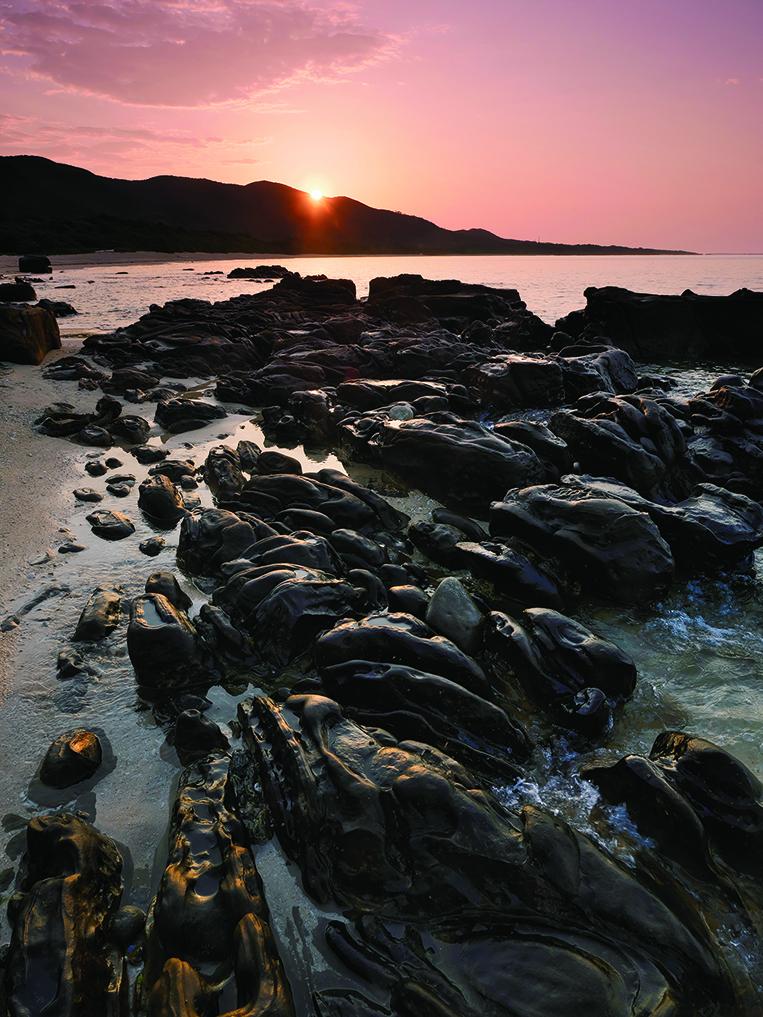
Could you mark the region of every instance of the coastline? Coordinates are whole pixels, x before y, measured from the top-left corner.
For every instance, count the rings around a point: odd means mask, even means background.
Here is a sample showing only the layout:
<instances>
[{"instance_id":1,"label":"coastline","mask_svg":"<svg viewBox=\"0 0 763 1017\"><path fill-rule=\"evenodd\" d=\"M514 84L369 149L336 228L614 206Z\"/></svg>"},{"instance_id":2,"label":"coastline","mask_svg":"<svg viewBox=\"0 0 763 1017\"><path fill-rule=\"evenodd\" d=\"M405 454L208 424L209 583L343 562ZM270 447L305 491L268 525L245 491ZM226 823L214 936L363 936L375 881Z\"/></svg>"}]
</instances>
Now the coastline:
<instances>
[{"instance_id":1,"label":"coastline","mask_svg":"<svg viewBox=\"0 0 763 1017\"><path fill-rule=\"evenodd\" d=\"M363 254L314 254L230 252L173 252L137 251L133 252L97 251L75 254L49 255L54 269L99 267L108 266L161 264L206 261L238 261L245 264L261 263L274 264L283 262L325 259L329 260L406 258L425 259L436 257L441 258L461 259L470 257L503 258L571 259L588 258L635 260L657 257L675 260L684 257L693 259L705 257L707 252L684 252L660 254L629 253L625 254L559 253L510 253L502 252L473 255L458 253L435 254L406 252L401 254L376 252ZM0 275L10 275L19 274L17 255L0 255ZM728 254L729 257L757 256Z\"/></svg>"},{"instance_id":2,"label":"coastline","mask_svg":"<svg viewBox=\"0 0 763 1017\"><path fill-rule=\"evenodd\" d=\"M0 388L3 392L0 402L0 585L0 623L18 608L31 585L40 585L47 562L31 563L46 554L65 523L65 514L69 504L65 484L73 463L82 451L76 447L39 433L31 426L44 406L61 398L61 386L44 378L41 367L28 365L9 365L0 369ZM13 659L16 630L0 631L0 702L4 699L9 687L9 670ZM76 353L81 342L63 339L63 349L45 359L46 368L62 356Z\"/></svg>"}]
</instances>

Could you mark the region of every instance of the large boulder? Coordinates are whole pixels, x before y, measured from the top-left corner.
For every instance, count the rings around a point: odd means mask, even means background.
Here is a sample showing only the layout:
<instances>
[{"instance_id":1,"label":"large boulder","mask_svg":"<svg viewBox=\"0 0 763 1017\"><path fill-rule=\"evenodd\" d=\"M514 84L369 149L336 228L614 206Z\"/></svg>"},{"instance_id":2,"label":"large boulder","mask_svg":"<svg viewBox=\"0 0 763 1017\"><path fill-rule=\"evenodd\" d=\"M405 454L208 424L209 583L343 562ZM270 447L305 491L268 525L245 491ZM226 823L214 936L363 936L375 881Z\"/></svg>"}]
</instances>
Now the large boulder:
<instances>
[{"instance_id":1,"label":"large boulder","mask_svg":"<svg viewBox=\"0 0 763 1017\"><path fill-rule=\"evenodd\" d=\"M593 764L583 769L583 775L598 786L608 801L627 804L631 816L645 835L654 838L668 855L702 872L716 857L739 872L759 879L763 873L763 787L757 777L742 763L727 751L702 738L678 731L665 731L657 737L648 757L629 755L614 763Z\"/></svg>"},{"instance_id":2,"label":"large boulder","mask_svg":"<svg viewBox=\"0 0 763 1017\"><path fill-rule=\"evenodd\" d=\"M670 547L677 564L685 572L691 574L707 574L723 569L749 566L754 550L763 545L763 508L760 503L745 496L711 484L699 484L691 496L675 504L666 504L645 498L629 487L610 480L586 476L569 475L562 478L565 484L621 500L630 506L649 515Z\"/></svg>"},{"instance_id":3,"label":"large boulder","mask_svg":"<svg viewBox=\"0 0 763 1017\"><path fill-rule=\"evenodd\" d=\"M565 400L565 393L562 369L557 361L537 355L501 354L466 372L466 379L478 392L484 404L500 412L513 408L558 406Z\"/></svg>"},{"instance_id":4,"label":"large boulder","mask_svg":"<svg viewBox=\"0 0 763 1017\"><path fill-rule=\"evenodd\" d=\"M396 469L417 486L443 500L458 505L471 512L484 516L490 502L498 498L509 488L526 486L546 480L546 469L531 449L494 432L478 422L462 420L437 424L424 418L407 421L391 421L384 428L380 438L381 459L384 466Z\"/></svg>"},{"instance_id":5,"label":"large boulder","mask_svg":"<svg viewBox=\"0 0 763 1017\"><path fill-rule=\"evenodd\" d=\"M426 624L409 613L394 613L388 614L371 614L358 621L345 620L320 636L315 645L315 657L319 670L354 660L399 664L444 677L479 695L489 694L487 679L480 666L448 639L438 635Z\"/></svg>"},{"instance_id":6,"label":"large boulder","mask_svg":"<svg viewBox=\"0 0 763 1017\"><path fill-rule=\"evenodd\" d=\"M591 594L623 603L643 603L651 601L665 593L673 578L674 564L670 548L647 513L631 507L619 499L606 496L599 492L570 485L540 485L507 492L503 501L493 503L490 512L490 531L498 537L509 536L524 540L542 554L549 554L558 559Z\"/></svg>"},{"instance_id":7,"label":"large boulder","mask_svg":"<svg viewBox=\"0 0 763 1017\"><path fill-rule=\"evenodd\" d=\"M205 509L184 516L180 529L177 558L180 565L193 575L212 576L218 574L224 564L244 556L247 549L264 537L275 535L277 531L256 517L245 513L239 514L221 509Z\"/></svg>"},{"instance_id":8,"label":"large boulder","mask_svg":"<svg viewBox=\"0 0 763 1017\"><path fill-rule=\"evenodd\" d=\"M31 301L36 299L36 293L33 286L28 282L22 279L17 278L15 282L11 283L4 283L0 282L0 302L27 301Z\"/></svg>"},{"instance_id":9,"label":"large boulder","mask_svg":"<svg viewBox=\"0 0 763 1017\"><path fill-rule=\"evenodd\" d=\"M554 719L567 726L574 726L576 718L574 697L585 690L600 689L612 707L619 706L629 699L635 688L637 673L632 659L615 645L601 638L581 624L554 610L530 607L515 619L501 612L491 612L486 623L485 651L496 673L503 674L508 670L516 676L530 700L548 710Z\"/></svg>"},{"instance_id":10,"label":"large boulder","mask_svg":"<svg viewBox=\"0 0 763 1017\"><path fill-rule=\"evenodd\" d=\"M687 290L679 295L659 295L634 292L620 287L590 287L584 291L586 307L559 320L556 328L575 336L606 337L641 360L664 360L708 358L727 361L736 356L758 362L763 331L763 293L742 288L726 296L699 295Z\"/></svg>"},{"instance_id":11,"label":"large boulder","mask_svg":"<svg viewBox=\"0 0 763 1017\"><path fill-rule=\"evenodd\" d=\"M655 401L634 396L616 397L593 397L589 400L581 400L576 410L561 410L552 417L550 427L565 443L582 470L602 476L611 476L621 480L647 497L661 496L667 498L684 496L688 493L686 443L678 423L673 415Z\"/></svg>"},{"instance_id":12,"label":"large boulder","mask_svg":"<svg viewBox=\"0 0 763 1017\"><path fill-rule=\"evenodd\" d=\"M526 760L530 750L530 741L523 727L497 706L446 678L401 665L355 660L323 669L321 676L326 692L342 704L346 715L367 726L385 729L401 740L411 739L427 743L445 751L466 765L508 780L516 779L521 772L517 764Z\"/></svg>"},{"instance_id":13,"label":"large boulder","mask_svg":"<svg viewBox=\"0 0 763 1017\"><path fill-rule=\"evenodd\" d=\"M47 256L35 254L21 255L18 260L18 268L20 272L38 274L45 274L53 272L50 260Z\"/></svg>"},{"instance_id":14,"label":"large boulder","mask_svg":"<svg viewBox=\"0 0 763 1017\"><path fill-rule=\"evenodd\" d=\"M358 594L350 582L313 568L296 564L275 564L253 565L243 562L228 580L214 592L214 604L223 608L234 623L251 636L258 654L270 663L283 666L308 649L317 635L353 611Z\"/></svg>"},{"instance_id":15,"label":"large boulder","mask_svg":"<svg viewBox=\"0 0 763 1017\"><path fill-rule=\"evenodd\" d=\"M44 308L7 305L0 304L0 360L23 364L41 364L48 352L61 348L60 332L55 316Z\"/></svg>"},{"instance_id":16,"label":"large boulder","mask_svg":"<svg viewBox=\"0 0 763 1017\"><path fill-rule=\"evenodd\" d=\"M26 828L26 847L21 884L23 894L12 911L13 932L6 965L5 984L8 1012L15 1017L29 1017L46 1013L60 1017L101 1017L120 1014L129 990L121 951L113 945L110 933L122 895L122 859L115 843L81 818L64 812L33 818Z\"/></svg>"},{"instance_id":17,"label":"large boulder","mask_svg":"<svg viewBox=\"0 0 763 1017\"><path fill-rule=\"evenodd\" d=\"M236 812L226 755L214 750L208 759L192 765L182 773L169 831L167 860L147 922L146 958L141 989L151 1017L190 1017L209 1010L196 1008L195 1001L210 997L212 981L216 998L239 1004L233 1008L223 1001L216 1012L266 1017L295 1017L290 992L269 924L269 914L244 825Z\"/></svg>"},{"instance_id":18,"label":"large boulder","mask_svg":"<svg viewBox=\"0 0 763 1017\"><path fill-rule=\"evenodd\" d=\"M163 594L152 593L133 599L127 634L127 649L139 684L149 690L162 691L182 688L212 680L205 665L203 641L195 625L183 610L178 608Z\"/></svg>"}]
</instances>

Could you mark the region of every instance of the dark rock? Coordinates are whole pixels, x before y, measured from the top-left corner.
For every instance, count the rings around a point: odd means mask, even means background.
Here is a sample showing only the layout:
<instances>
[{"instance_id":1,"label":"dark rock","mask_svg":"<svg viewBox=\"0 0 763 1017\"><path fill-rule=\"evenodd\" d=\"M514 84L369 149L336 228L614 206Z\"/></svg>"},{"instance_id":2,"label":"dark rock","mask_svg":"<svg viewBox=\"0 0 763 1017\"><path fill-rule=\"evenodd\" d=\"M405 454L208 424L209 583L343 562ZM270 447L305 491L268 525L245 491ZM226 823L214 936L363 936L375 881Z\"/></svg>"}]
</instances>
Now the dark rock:
<instances>
[{"instance_id":1,"label":"dark rock","mask_svg":"<svg viewBox=\"0 0 763 1017\"><path fill-rule=\"evenodd\" d=\"M195 759L203 758L213 751L226 751L229 747L229 742L217 724L205 717L197 709L188 709L181 712L176 719L172 743L185 765Z\"/></svg>"},{"instance_id":2,"label":"dark rock","mask_svg":"<svg viewBox=\"0 0 763 1017\"><path fill-rule=\"evenodd\" d=\"M365 725L390 731L397 739L421 741L447 751L466 765L515 780L519 772L517 764L527 760L531 743L522 726L508 717L504 711L452 681L405 666L351 661L323 670L321 676L326 692L342 704L346 715Z\"/></svg>"},{"instance_id":3,"label":"dark rock","mask_svg":"<svg viewBox=\"0 0 763 1017\"><path fill-rule=\"evenodd\" d=\"M565 394L562 369L556 361L537 355L499 354L467 372L466 380L476 389L485 405L502 412L510 408L559 406L564 400Z\"/></svg>"},{"instance_id":4,"label":"dark rock","mask_svg":"<svg viewBox=\"0 0 763 1017\"><path fill-rule=\"evenodd\" d=\"M459 568L468 569L475 577L487 580L504 596L516 604L559 608L563 606L564 596L557 578L545 567L534 562L526 555L500 542L482 541L459 541L452 550L453 559Z\"/></svg>"},{"instance_id":5,"label":"dark rock","mask_svg":"<svg viewBox=\"0 0 763 1017\"><path fill-rule=\"evenodd\" d=\"M44 308L6 305L0 303L0 359L16 363L37 365L42 363L49 351L62 348L58 325L54 316Z\"/></svg>"},{"instance_id":6,"label":"dark rock","mask_svg":"<svg viewBox=\"0 0 763 1017\"><path fill-rule=\"evenodd\" d=\"M20 272L38 274L45 274L53 272L49 257L42 255L33 254L29 255L23 255L18 258L18 268Z\"/></svg>"},{"instance_id":7,"label":"dark rock","mask_svg":"<svg viewBox=\"0 0 763 1017\"><path fill-rule=\"evenodd\" d=\"M330 945L354 973L381 992L389 1013L422 1013L422 999L431 1013L485 1013L485 999L496 1015L604 1013L602 1002L613 1016L641 1011L656 1016L669 1000L676 1013L707 1011L709 1002L732 1013L737 1004L717 948L689 898L662 897L563 821L528 805L517 815L504 813L461 765L433 747L412 741L398 742L386 732L361 726L343 714L337 703L320 695L290 696L282 710L265 698L254 699L252 721L244 714L246 743L251 747L281 845L299 869L304 887L318 902L359 916L354 925L334 927ZM548 986L553 971L553 999L539 1001L539 986Z\"/></svg>"},{"instance_id":8,"label":"dark rock","mask_svg":"<svg viewBox=\"0 0 763 1017\"><path fill-rule=\"evenodd\" d=\"M208 509L186 515L181 522L177 558L182 567L196 575L214 575L219 573L223 564L241 558L248 548L264 537L275 535L276 531L258 518L243 513L239 515L222 509Z\"/></svg>"},{"instance_id":9,"label":"dark rock","mask_svg":"<svg viewBox=\"0 0 763 1017\"><path fill-rule=\"evenodd\" d=\"M38 301L37 306L44 308L53 314L56 318L74 316L79 312L69 303L65 301L59 301L47 299L42 299Z\"/></svg>"},{"instance_id":10,"label":"dark rock","mask_svg":"<svg viewBox=\"0 0 763 1017\"><path fill-rule=\"evenodd\" d=\"M666 731L656 738L648 758L630 755L613 764L592 765L583 769L583 776L596 783L609 802L625 802L632 818L644 834L657 840L661 850L707 879L707 868L715 867L711 857L716 856L737 871L759 879L763 870L761 847L763 840L763 788L759 780L734 756L707 740L676 731Z\"/></svg>"},{"instance_id":11,"label":"dark rock","mask_svg":"<svg viewBox=\"0 0 763 1017\"><path fill-rule=\"evenodd\" d=\"M86 545L78 542L66 541L58 547L58 553L62 554L77 553L86 550Z\"/></svg>"},{"instance_id":12,"label":"dark rock","mask_svg":"<svg viewBox=\"0 0 763 1017\"><path fill-rule=\"evenodd\" d=\"M170 825L167 862L148 921L143 994L153 1017L189 1017L200 1012L195 1003L210 997L209 971L214 971L214 995L220 997L220 1012L279 1017L295 1017L290 993L270 928L268 909L249 846L249 837L234 809L235 800L228 776L228 757L219 755L183 771Z\"/></svg>"},{"instance_id":13,"label":"dark rock","mask_svg":"<svg viewBox=\"0 0 763 1017\"><path fill-rule=\"evenodd\" d=\"M389 610L396 613L400 612L410 614L424 621L429 604L429 596L417 586L410 584L390 586L387 592Z\"/></svg>"},{"instance_id":14,"label":"dark rock","mask_svg":"<svg viewBox=\"0 0 763 1017\"><path fill-rule=\"evenodd\" d=\"M78 501L89 502L99 502L103 500L103 495L91 488L78 488L73 492L75 497Z\"/></svg>"},{"instance_id":15,"label":"dark rock","mask_svg":"<svg viewBox=\"0 0 763 1017\"><path fill-rule=\"evenodd\" d=\"M302 474L302 467L299 461L295 458L276 451L266 450L259 455L256 466L257 472L262 475L267 474Z\"/></svg>"},{"instance_id":16,"label":"dark rock","mask_svg":"<svg viewBox=\"0 0 763 1017\"><path fill-rule=\"evenodd\" d=\"M71 678L88 670L80 653L71 647L65 647L58 653L56 666L57 672L57 678L64 680Z\"/></svg>"},{"instance_id":17,"label":"dark rock","mask_svg":"<svg viewBox=\"0 0 763 1017\"><path fill-rule=\"evenodd\" d=\"M440 582L430 600L426 612L426 622L435 631L451 640L461 649L468 653L473 654L480 648L484 618L482 612L457 578L448 576Z\"/></svg>"},{"instance_id":18,"label":"dark rock","mask_svg":"<svg viewBox=\"0 0 763 1017\"><path fill-rule=\"evenodd\" d=\"M146 920L146 914L142 909L134 905L123 905L115 915L110 926L110 934L113 941L126 953L130 947L139 943L143 937Z\"/></svg>"},{"instance_id":19,"label":"dark rock","mask_svg":"<svg viewBox=\"0 0 763 1017\"><path fill-rule=\"evenodd\" d=\"M648 513L670 546L678 567L691 574L711 573L717 570L749 565L753 551L763 545L763 510L759 503L747 497L710 484L699 484L691 497L673 505L650 501L624 485L598 478L566 476L564 483L621 500L633 508Z\"/></svg>"},{"instance_id":20,"label":"dark rock","mask_svg":"<svg viewBox=\"0 0 763 1017\"><path fill-rule=\"evenodd\" d=\"M621 603L646 603L663 594L673 579L673 561L670 549L647 514L634 509L617 499L604 497L596 492L568 486L546 485L509 492L504 501L491 505L491 532L497 536L514 536L533 546L541 553L554 555L593 595L611 598Z\"/></svg>"},{"instance_id":21,"label":"dark rock","mask_svg":"<svg viewBox=\"0 0 763 1017\"><path fill-rule=\"evenodd\" d=\"M263 280L272 280L284 278L290 274L288 269L279 265L259 265L255 267L239 267L235 268L228 273L227 278L232 279L243 278Z\"/></svg>"},{"instance_id":22,"label":"dark rock","mask_svg":"<svg viewBox=\"0 0 763 1017\"><path fill-rule=\"evenodd\" d=\"M257 472L257 462L262 451L256 443L244 440L238 442L235 453L238 455L240 468L246 473L252 474Z\"/></svg>"},{"instance_id":23,"label":"dark rock","mask_svg":"<svg viewBox=\"0 0 763 1017\"><path fill-rule=\"evenodd\" d=\"M102 762L102 751L99 739L93 732L83 728L62 735L54 740L47 751L40 769L40 780L48 786L62 789L88 779L95 774Z\"/></svg>"},{"instance_id":24,"label":"dark rock","mask_svg":"<svg viewBox=\"0 0 763 1017\"><path fill-rule=\"evenodd\" d=\"M90 460L85 465L85 470L90 476L97 477L102 476L107 472L107 468L105 464L102 460Z\"/></svg>"},{"instance_id":25,"label":"dark rock","mask_svg":"<svg viewBox=\"0 0 763 1017\"><path fill-rule=\"evenodd\" d=\"M103 427L93 424L88 424L76 434L76 439L80 444L88 446L107 448L112 447L113 441L110 431Z\"/></svg>"},{"instance_id":26,"label":"dark rock","mask_svg":"<svg viewBox=\"0 0 763 1017\"><path fill-rule=\"evenodd\" d=\"M162 462L169 454L167 450L158 446L142 445L130 449L130 454L142 465L156 464Z\"/></svg>"},{"instance_id":27,"label":"dark rock","mask_svg":"<svg viewBox=\"0 0 763 1017\"><path fill-rule=\"evenodd\" d=\"M192 606L192 601L180 586L176 578L170 571L158 571L151 574L146 581L145 590L147 594L156 593L162 595L179 610L186 611Z\"/></svg>"},{"instance_id":28,"label":"dark rock","mask_svg":"<svg viewBox=\"0 0 763 1017\"><path fill-rule=\"evenodd\" d=\"M122 415L111 425L110 429L113 436L129 444L138 445L144 445L150 431L150 424L145 418L135 415Z\"/></svg>"},{"instance_id":29,"label":"dark rock","mask_svg":"<svg viewBox=\"0 0 763 1017\"><path fill-rule=\"evenodd\" d=\"M537 608L526 609L517 619L495 610L488 615L485 633L485 651L495 673L504 675L509 671L515 675L531 700L549 710L556 721L567 725L574 719L566 714L572 704L574 713L579 714L584 706L598 708L591 701L591 690L599 688L612 706L618 706L628 700L634 691L637 675L635 666L630 657L613 644L599 637L581 624L553 610ZM571 703L579 693L586 693L580 704Z\"/></svg>"},{"instance_id":30,"label":"dark rock","mask_svg":"<svg viewBox=\"0 0 763 1017\"><path fill-rule=\"evenodd\" d=\"M139 490L138 504L145 515L159 525L173 527L185 515L186 510L181 493L168 477L160 473L146 478L140 485Z\"/></svg>"},{"instance_id":31,"label":"dark rock","mask_svg":"<svg viewBox=\"0 0 763 1017\"><path fill-rule=\"evenodd\" d=\"M163 537L157 535L146 539L139 543L139 549L141 553L150 557L157 556L163 549L165 545L165 541Z\"/></svg>"},{"instance_id":32,"label":"dark rock","mask_svg":"<svg viewBox=\"0 0 763 1017\"><path fill-rule=\"evenodd\" d=\"M224 608L233 621L244 629L253 637L258 652L268 661L283 665L296 658L308 648L318 634L352 612L357 596L355 590L348 582L318 570L304 566L275 563L243 568L214 592L214 603Z\"/></svg>"},{"instance_id":33,"label":"dark rock","mask_svg":"<svg viewBox=\"0 0 763 1017\"><path fill-rule=\"evenodd\" d=\"M245 483L238 452L225 446L217 446L208 453L204 466L204 478L214 497L219 500L224 500L233 498L239 494Z\"/></svg>"},{"instance_id":34,"label":"dark rock","mask_svg":"<svg viewBox=\"0 0 763 1017\"><path fill-rule=\"evenodd\" d=\"M586 308L557 321L557 327L576 335L605 336L618 346L642 360L650 361L712 358L726 361L730 358L756 359L763 322L763 297L760 293L742 289L727 296L698 295L689 290L680 295L660 295L636 293L622 288L609 286L600 288L590 287L584 291Z\"/></svg>"},{"instance_id":35,"label":"dark rock","mask_svg":"<svg viewBox=\"0 0 763 1017\"><path fill-rule=\"evenodd\" d=\"M127 994L121 953L109 943L110 924L119 907L122 891L122 861L115 843L82 819L62 812L32 819L27 828L23 883L24 895L13 918L13 933L7 961L5 983L9 1013L26 1017L47 1012L62 1017L98 1017L120 1013L121 1001Z\"/></svg>"},{"instance_id":36,"label":"dark rock","mask_svg":"<svg viewBox=\"0 0 763 1017\"><path fill-rule=\"evenodd\" d=\"M550 425L552 430L564 440L583 471L619 479L646 496L680 497L688 492L686 477L687 465L685 440L675 418L656 402L635 396L600 399L594 396L594 402L584 417L577 411L563 410L553 416Z\"/></svg>"},{"instance_id":37,"label":"dark rock","mask_svg":"<svg viewBox=\"0 0 763 1017\"><path fill-rule=\"evenodd\" d=\"M490 501L500 497L508 488L521 487L544 480L546 475L543 465L531 449L497 435L484 426L473 421L437 424L425 419L388 423L381 434L381 458L384 465L398 470L419 487L445 501L460 505L471 511L484 514Z\"/></svg>"},{"instance_id":38,"label":"dark rock","mask_svg":"<svg viewBox=\"0 0 763 1017\"><path fill-rule=\"evenodd\" d=\"M0 282L0 302L13 302L32 301L36 299L36 293L33 286L28 282L18 278L14 283L4 283Z\"/></svg>"},{"instance_id":39,"label":"dark rock","mask_svg":"<svg viewBox=\"0 0 763 1017\"><path fill-rule=\"evenodd\" d=\"M572 468L573 462L571 453L566 443L544 424L536 421L514 420L500 420L493 428L494 432L512 441L526 446L532 450L542 462L560 473L567 472Z\"/></svg>"},{"instance_id":40,"label":"dark rock","mask_svg":"<svg viewBox=\"0 0 763 1017\"><path fill-rule=\"evenodd\" d=\"M159 379L151 373L134 368L123 367L114 370L109 378L103 382L101 387L104 391L121 395L131 390L150 390L158 385Z\"/></svg>"},{"instance_id":41,"label":"dark rock","mask_svg":"<svg viewBox=\"0 0 763 1017\"><path fill-rule=\"evenodd\" d=\"M121 613L121 591L106 587L98 587L91 594L80 616L74 635L74 640L96 641L101 640L118 625Z\"/></svg>"},{"instance_id":42,"label":"dark rock","mask_svg":"<svg viewBox=\"0 0 763 1017\"><path fill-rule=\"evenodd\" d=\"M487 679L479 665L449 640L437 635L422 621L412 615L394 613L369 615L359 621L343 621L318 639L315 646L315 660L320 670L353 660L374 661L398 664L442 676L480 695L488 694Z\"/></svg>"},{"instance_id":43,"label":"dark rock","mask_svg":"<svg viewBox=\"0 0 763 1017\"><path fill-rule=\"evenodd\" d=\"M204 681L207 676L203 661L203 647L195 626L183 611L179 610L162 594L152 593L133 599L127 635L128 652L139 684L151 690L162 691L190 686Z\"/></svg>"},{"instance_id":44,"label":"dark rock","mask_svg":"<svg viewBox=\"0 0 763 1017\"><path fill-rule=\"evenodd\" d=\"M212 421L224 418L228 414L222 407L196 399L188 399L180 397L158 401L155 417L157 424L171 433L179 433L204 427Z\"/></svg>"}]
</instances>

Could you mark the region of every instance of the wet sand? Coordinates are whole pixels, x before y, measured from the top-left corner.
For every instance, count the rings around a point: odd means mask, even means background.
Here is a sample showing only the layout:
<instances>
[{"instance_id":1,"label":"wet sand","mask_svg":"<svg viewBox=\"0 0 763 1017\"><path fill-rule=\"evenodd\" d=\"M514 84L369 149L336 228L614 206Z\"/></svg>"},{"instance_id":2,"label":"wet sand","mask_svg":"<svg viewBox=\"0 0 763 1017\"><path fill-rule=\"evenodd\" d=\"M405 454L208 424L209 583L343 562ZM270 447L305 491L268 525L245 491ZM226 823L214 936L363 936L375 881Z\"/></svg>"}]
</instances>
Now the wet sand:
<instances>
[{"instance_id":1,"label":"wet sand","mask_svg":"<svg viewBox=\"0 0 763 1017\"><path fill-rule=\"evenodd\" d=\"M55 546L63 540L61 529L72 498L67 483L74 462L81 450L58 439L39 434L31 425L44 406L61 398L61 385L45 379L40 366L4 365L0 370L0 623L19 608L33 585L39 584L41 565L32 564L47 553L56 554ZM0 632L0 701L7 694L9 673L14 651L15 631ZM58 357L76 352L80 344L76 341L64 341L64 349L46 358L45 367L54 362Z\"/></svg>"}]
</instances>

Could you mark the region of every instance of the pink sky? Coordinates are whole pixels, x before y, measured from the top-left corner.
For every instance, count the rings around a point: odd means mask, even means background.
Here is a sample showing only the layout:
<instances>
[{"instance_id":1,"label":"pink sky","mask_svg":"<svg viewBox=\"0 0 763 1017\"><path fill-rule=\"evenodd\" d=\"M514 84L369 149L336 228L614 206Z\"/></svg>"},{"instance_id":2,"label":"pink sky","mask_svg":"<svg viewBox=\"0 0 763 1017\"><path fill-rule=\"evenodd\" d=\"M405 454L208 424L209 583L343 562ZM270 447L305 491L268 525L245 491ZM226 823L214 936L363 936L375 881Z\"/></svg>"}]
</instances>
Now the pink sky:
<instances>
[{"instance_id":1,"label":"pink sky","mask_svg":"<svg viewBox=\"0 0 763 1017\"><path fill-rule=\"evenodd\" d=\"M35 153L114 176L137 177L171 173L238 182L266 179L353 196L370 204L420 214L448 227L483 226L507 237L679 247L708 251L763 251L763 0L359 0L0 0L0 154Z\"/></svg>"}]
</instances>

